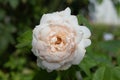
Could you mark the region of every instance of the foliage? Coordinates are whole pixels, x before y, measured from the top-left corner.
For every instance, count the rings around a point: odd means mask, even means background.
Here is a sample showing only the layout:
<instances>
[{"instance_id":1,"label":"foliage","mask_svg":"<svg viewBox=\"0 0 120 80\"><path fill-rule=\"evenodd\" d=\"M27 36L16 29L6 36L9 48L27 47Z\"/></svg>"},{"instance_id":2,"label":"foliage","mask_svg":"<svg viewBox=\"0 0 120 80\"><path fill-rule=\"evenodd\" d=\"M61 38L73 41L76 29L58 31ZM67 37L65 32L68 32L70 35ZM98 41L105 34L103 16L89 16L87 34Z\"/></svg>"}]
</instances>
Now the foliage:
<instances>
[{"instance_id":1,"label":"foliage","mask_svg":"<svg viewBox=\"0 0 120 80\"><path fill-rule=\"evenodd\" d=\"M0 60L0 80L78 80L78 76L76 76L76 72L80 73L78 74L80 79L87 80L120 80L120 75L119 77L120 71L120 27L113 27L110 25L104 25L102 24L96 25L89 22L83 16L87 17L88 13L87 7L89 2L88 0L51 0L53 1L47 0L0 0ZM92 38L92 44L91 46L87 48L87 51L85 56L81 63L78 65L73 65L70 69L63 71L54 71L49 73L37 67L36 62L36 58L31 51L32 30L35 26L35 25L39 24L39 21L42 15L46 13L51 12L58 10L62 10L66 8L68 5L72 10L72 14L73 14L77 15L79 22L80 25L84 25L91 29L92 35L91 40ZM103 40L103 36L105 32L109 32L113 34L114 36L114 40L108 41Z\"/></svg>"}]
</instances>

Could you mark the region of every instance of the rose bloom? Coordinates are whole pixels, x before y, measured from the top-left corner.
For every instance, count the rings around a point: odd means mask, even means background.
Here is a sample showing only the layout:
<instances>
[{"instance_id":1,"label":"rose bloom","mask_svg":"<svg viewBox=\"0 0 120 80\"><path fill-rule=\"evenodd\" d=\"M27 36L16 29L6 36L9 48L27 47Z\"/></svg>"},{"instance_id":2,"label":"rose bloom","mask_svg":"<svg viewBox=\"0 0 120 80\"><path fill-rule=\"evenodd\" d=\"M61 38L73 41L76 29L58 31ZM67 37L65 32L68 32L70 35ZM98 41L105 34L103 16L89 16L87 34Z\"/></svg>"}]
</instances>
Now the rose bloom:
<instances>
[{"instance_id":1,"label":"rose bloom","mask_svg":"<svg viewBox=\"0 0 120 80\"><path fill-rule=\"evenodd\" d=\"M77 17L73 15L71 15L71 10L68 8L67 7L64 11L51 13L47 14L44 14L41 19L40 24L35 27L33 31L32 49L32 51L37 58L37 65L43 69L47 69L48 72L50 72L54 70L64 70L68 69L71 65L76 65L80 63L80 62L83 58L86 52L85 47L89 46L91 43L90 39L87 38L89 38L91 34L88 28L84 26L80 26L78 23Z\"/></svg>"}]
</instances>

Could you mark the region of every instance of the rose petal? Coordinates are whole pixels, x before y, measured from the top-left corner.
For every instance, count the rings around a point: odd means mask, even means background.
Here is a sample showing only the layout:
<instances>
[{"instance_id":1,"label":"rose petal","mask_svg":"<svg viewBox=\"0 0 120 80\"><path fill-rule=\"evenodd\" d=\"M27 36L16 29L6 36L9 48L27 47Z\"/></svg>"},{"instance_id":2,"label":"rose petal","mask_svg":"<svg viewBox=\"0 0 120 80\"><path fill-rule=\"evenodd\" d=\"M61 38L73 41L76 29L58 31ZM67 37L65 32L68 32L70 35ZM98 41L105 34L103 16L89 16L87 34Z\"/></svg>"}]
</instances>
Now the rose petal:
<instances>
[{"instance_id":1,"label":"rose petal","mask_svg":"<svg viewBox=\"0 0 120 80\"><path fill-rule=\"evenodd\" d=\"M70 8L68 6L64 11L58 12L56 13L63 17L68 16L70 16L71 12Z\"/></svg>"},{"instance_id":2,"label":"rose petal","mask_svg":"<svg viewBox=\"0 0 120 80\"><path fill-rule=\"evenodd\" d=\"M89 38L91 35L91 33L89 29L85 26L80 26L80 28L83 32L83 37L85 38Z\"/></svg>"},{"instance_id":3,"label":"rose petal","mask_svg":"<svg viewBox=\"0 0 120 80\"><path fill-rule=\"evenodd\" d=\"M83 39L80 41L80 45L84 47L84 48L88 47L91 43L91 40L89 39Z\"/></svg>"},{"instance_id":4,"label":"rose petal","mask_svg":"<svg viewBox=\"0 0 120 80\"><path fill-rule=\"evenodd\" d=\"M76 49L74 60L72 61L73 65L74 63L75 65L80 63L80 62L83 58L85 54L86 50L80 47L82 46L79 44L77 50Z\"/></svg>"},{"instance_id":5,"label":"rose petal","mask_svg":"<svg viewBox=\"0 0 120 80\"><path fill-rule=\"evenodd\" d=\"M70 22L68 23L72 25L72 27L74 27L75 28L77 24L78 26L78 22L77 17L72 15L73 16L71 16L68 18L66 19Z\"/></svg>"},{"instance_id":6,"label":"rose petal","mask_svg":"<svg viewBox=\"0 0 120 80\"><path fill-rule=\"evenodd\" d=\"M52 14L44 14L41 19L40 24L49 23L53 22L57 22L62 21L62 19L58 14L54 13Z\"/></svg>"},{"instance_id":7,"label":"rose petal","mask_svg":"<svg viewBox=\"0 0 120 80\"><path fill-rule=\"evenodd\" d=\"M42 65L48 69L48 71L51 71L56 69L60 67L61 65L57 63L49 63L45 61L42 61Z\"/></svg>"}]
</instances>

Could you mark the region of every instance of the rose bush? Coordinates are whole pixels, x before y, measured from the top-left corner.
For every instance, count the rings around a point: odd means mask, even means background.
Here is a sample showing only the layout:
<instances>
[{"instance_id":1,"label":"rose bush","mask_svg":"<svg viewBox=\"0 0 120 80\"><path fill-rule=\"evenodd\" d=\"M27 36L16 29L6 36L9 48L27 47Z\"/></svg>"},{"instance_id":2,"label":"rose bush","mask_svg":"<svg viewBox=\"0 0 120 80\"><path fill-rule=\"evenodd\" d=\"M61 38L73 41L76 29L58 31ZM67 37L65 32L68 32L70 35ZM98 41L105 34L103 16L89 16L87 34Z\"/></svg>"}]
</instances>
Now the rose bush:
<instances>
[{"instance_id":1,"label":"rose bush","mask_svg":"<svg viewBox=\"0 0 120 80\"><path fill-rule=\"evenodd\" d=\"M44 14L41 19L40 24L35 27L33 31L32 49L32 51L37 58L37 65L43 69L47 69L48 72L55 70L64 70L69 68L72 64L74 65L79 64L82 59L83 59L85 52L86 52L85 47L89 46L91 43L90 39L87 38L89 38L91 34L88 28L84 26L80 26L78 23L77 17L73 15L71 15L71 10L68 8L67 7L64 11L51 13L47 14Z\"/></svg>"}]
</instances>

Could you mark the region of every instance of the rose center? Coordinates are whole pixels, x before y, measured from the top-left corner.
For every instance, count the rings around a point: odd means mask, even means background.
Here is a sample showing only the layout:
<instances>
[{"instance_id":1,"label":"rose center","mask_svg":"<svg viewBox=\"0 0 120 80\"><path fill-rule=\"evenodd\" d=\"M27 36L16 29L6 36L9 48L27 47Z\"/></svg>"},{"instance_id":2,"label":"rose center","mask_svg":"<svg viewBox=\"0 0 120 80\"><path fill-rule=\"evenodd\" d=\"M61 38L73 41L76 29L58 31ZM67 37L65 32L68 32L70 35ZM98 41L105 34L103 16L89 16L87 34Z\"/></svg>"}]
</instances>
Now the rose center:
<instances>
[{"instance_id":1,"label":"rose center","mask_svg":"<svg viewBox=\"0 0 120 80\"><path fill-rule=\"evenodd\" d=\"M62 41L63 40L59 37L57 37L57 42L56 40L55 44L60 44Z\"/></svg>"}]
</instances>

